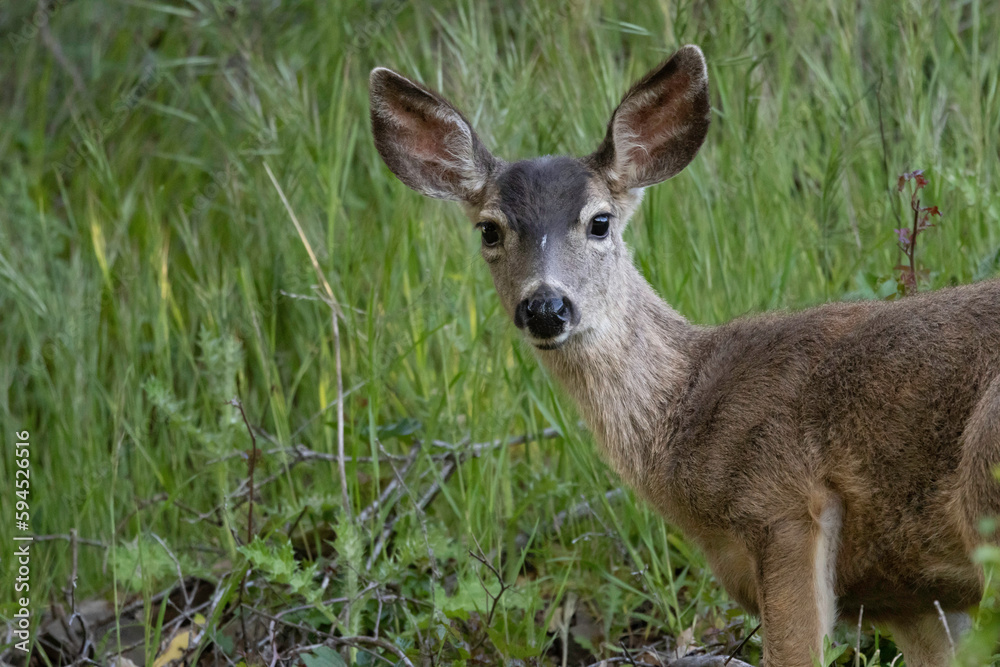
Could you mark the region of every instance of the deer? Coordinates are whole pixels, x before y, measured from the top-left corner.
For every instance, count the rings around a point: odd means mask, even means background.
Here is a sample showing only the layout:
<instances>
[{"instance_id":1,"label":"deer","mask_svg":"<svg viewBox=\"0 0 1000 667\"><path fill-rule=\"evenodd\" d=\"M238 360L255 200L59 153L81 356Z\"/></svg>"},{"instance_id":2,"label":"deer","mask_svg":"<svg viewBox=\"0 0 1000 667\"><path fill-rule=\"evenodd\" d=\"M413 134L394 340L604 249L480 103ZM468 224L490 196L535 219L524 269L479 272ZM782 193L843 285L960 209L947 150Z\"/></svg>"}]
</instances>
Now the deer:
<instances>
[{"instance_id":1,"label":"deer","mask_svg":"<svg viewBox=\"0 0 1000 667\"><path fill-rule=\"evenodd\" d=\"M636 82L614 109L599 147L585 157L547 156L509 162L492 155L457 108L436 92L385 67L370 74L370 118L375 147L390 171L404 184L427 197L460 202L481 237L481 251L504 309L548 372L573 400L603 456L620 478L702 551L713 574L731 598L762 623L763 664L769 667L809 667L822 658L823 642L839 620L862 618L890 632L910 667L949 665L955 646L984 590L984 573L971 557L977 546L997 540L979 529L981 518L1000 515L1000 486L993 473L1000 461L1000 279L930 291L891 301L834 302L796 311L750 314L718 326L695 326L661 299L635 266L622 233L647 188L673 177L693 160L707 136L711 110L706 61L699 47L687 44Z\"/></svg>"}]
</instances>

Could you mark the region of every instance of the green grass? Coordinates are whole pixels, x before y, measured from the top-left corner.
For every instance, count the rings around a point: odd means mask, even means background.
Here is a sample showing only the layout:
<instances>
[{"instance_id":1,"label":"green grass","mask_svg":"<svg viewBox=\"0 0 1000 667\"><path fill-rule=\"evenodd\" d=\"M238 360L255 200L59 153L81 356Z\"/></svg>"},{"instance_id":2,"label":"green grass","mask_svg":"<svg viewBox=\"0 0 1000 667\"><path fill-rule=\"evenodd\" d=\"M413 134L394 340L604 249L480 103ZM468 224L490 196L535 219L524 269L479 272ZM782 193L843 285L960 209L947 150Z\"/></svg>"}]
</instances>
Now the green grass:
<instances>
[{"instance_id":1,"label":"green grass","mask_svg":"<svg viewBox=\"0 0 1000 667\"><path fill-rule=\"evenodd\" d=\"M262 165L268 163L286 192L344 312L340 325L347 454L353 457L408 453L412 438L481 442L558 427L564 437L496 450L462 463L423 513L415 505L442 467L425 445L407 478L412 487L355 529L343 520L336 464L271 455L261 458L256 479L277 475L257 497L254 532L273 548L292 540L300 567L329 566L330 581L275 573L284 559L260 547L255 604L273 610L364 591L371 583L412 601L384 606L380 634L449 663L479 639L472 610L486 614L498 585L469 552L479 545L509 583L485 647L503 657L560 656L558 620L572 602L593 631L572 630L580 658L615 655L621 637L671 638L692 627L702 641L711 626L742 618L711 578L701 556L635 498L601 500L619 483L598 458L570 403L542 372L499 306L473 232L456 207L424 200L397 181L380 162L368 132L367 73L375 65L391 66L440 90L466 112L490 147L504 159L592 151L626 85L684 43L701 44L709 63L714 114L706 146L685 173L650 190L628 234L639 267L660 293L691 321L708 324L764 309L797 308L864 292L895 273L896 175L920 167L932 181L924 197L945 213L940 227L922 236L919 257L935 287L993 275L1000 256L998 141L1000 134L1000 12L994 2L809 3L530 1L511 6L459 3L135 1L57 3L47 16L53 39L82 81L79 90L31 22L30 2L0 9L0 402L5 444L15 429L31 431L31 531L98 540L109 548L80 546L78 596L153 596L176 580L176 565L155 534L186 571L221 583L234 605L246 557L247 507L230 505L202 520L245 481L248 435L229 399L239 394L263 450L302 444L319 453L336 453L336 380L329 310L312 289L317 281L305 249ZM57 540L34 544L31 600L37 618L66 584L72 567L69 543ZM347 465L352 515L369 505L394 478L384 462ZM338 634L373 634L379 603L369 589ZM5 485L0 496L0 544L12 545L13 492ZM369 569L364 566L386 521L399 514L395 538ZM553 516L587 499L595 512L554 530ZM327 629L344 605L336 603L299 620ZM13 480L13 449L4 444L0 479ZM16 611L4 582L0 621ZM414 435L391 435L401 420L414 420ZM3 557L0 580L11 582L15 565ZM146 605L153 627L160 608ZM231 616L209 619L231 629Z\"/></svg>"}]
</instances>

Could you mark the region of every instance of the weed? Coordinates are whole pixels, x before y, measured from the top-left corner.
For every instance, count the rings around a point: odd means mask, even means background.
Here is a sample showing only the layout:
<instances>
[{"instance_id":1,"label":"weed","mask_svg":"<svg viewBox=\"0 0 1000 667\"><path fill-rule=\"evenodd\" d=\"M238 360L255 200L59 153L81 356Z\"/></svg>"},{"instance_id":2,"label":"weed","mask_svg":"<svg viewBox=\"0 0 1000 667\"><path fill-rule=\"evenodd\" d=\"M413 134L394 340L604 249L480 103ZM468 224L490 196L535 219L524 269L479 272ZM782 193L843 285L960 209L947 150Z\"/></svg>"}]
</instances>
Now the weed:
<instances>
[{"instance_id":1,"label":"weed","mask_svg":"<svg viewBox=\"0 0 1000 667\"><path fill-rule=\"evenodd\" d=\"M935 226L929 222L932 216L942 216L937 206L921 206L920 191L930 183L923 175L923 169L900 174L897 189L901 193L907 185L911 184L910 208L913 214L912 226L896 229L900 249L907 259L907 264L894 267L900 272L900 284L904 295L915 293L921 280L926 282L929 277L929 269L917 269L916 260L917 236Z\"/></svg>"}]
</instances>

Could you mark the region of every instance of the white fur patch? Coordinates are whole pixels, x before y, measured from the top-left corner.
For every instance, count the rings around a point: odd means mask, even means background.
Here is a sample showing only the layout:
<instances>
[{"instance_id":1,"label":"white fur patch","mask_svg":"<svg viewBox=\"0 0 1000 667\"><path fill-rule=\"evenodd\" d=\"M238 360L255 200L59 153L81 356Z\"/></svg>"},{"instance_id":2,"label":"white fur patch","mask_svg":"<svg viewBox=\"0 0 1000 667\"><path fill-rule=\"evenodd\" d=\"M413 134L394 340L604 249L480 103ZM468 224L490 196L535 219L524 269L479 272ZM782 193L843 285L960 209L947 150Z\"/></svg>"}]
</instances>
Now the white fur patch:
<instances>
[{"instance_id":1,"label":"white fur patch","mask_svg":"<svg viewBox=\"0 0 1000 667\"><path fill-rule=\"evenodd\" d=\"M541 340L536 338L528 333L525 337L534 345L541 345L549 347L557 347L563 344L568 339L572 332L573 331L564 331L553 338Z\"/></svg>"},{"instance_id":2,"label":"white fur patch","mask_svg":"<svg viewBox=\"0 0 1000 667\"><path fill-rule=\"evenodd\" d=\"M836 558L842 519L842 508L838 500L827 504L819 518L819 532L815 547L813 584L815 600L817 606L819 625L819 645L823 646L823 636L832 634L837 615L834 588L836 572Z\"/></svg>"},{"instance_id":3,"label":"white fur patch","mask_svg":"<svg viewBox=\"0 0 1000 667\"><path fill-rule=\"evenodd\" d=\"M595 193L591 192L587 202L582 208L580 214L580 222L585 225L596 215L600 213L611 212L615 210L611 201L603 197L595 196Z\"/></svg>"}]
</instances>

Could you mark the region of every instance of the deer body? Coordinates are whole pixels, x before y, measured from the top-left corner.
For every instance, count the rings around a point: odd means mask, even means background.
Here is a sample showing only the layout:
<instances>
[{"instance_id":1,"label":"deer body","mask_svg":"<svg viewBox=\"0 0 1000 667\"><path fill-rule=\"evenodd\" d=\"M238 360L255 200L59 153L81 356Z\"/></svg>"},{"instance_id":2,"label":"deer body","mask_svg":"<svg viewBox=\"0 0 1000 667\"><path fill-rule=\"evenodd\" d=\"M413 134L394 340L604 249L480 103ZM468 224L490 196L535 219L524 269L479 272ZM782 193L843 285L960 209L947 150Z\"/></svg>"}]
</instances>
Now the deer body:
<instances>
[{"instance_id":1,"label":"deer body","mask_svg":"<svg viewBox=\"0 0 1000 667\"><path fill-rule=\"evenodd\" d=\"M405 183L430 196L460 200L483 233L483 251L502 303L551 374L569 391L617 474L701 547L719 581L739 604L763 619L765 665L809 667L839 615L856 619L862 604L866 619L890 626L911 667L946 665L952 650L935 603L948 613L949 628L957 633L967 621L962 613L982 595L982 573L969 556L981 539L977 528L980 517L1000 514L1000 488L991 471L1000 461L1000 280L950 289L897 301L831 304L800 312L743 318L718 327L694 327L659 298L633 265L620 233L647 186L675 175L695 156L708 128L708 91L703 58L696 47L686 47L634 86L615 111L600 149L584 159L549 157L507 164L489 154L456 109L431 91L383 68L372 73L372 118L376 144L387 164Z\"/></svg>"},{"instance_id":2,"label":"deer body","mask_svg":"<svg viewBox=\"0 0 1000 667\"><path fill-rule=\"evenodd\" d=\"M637 291L647 300L641 309L624 302L626 310L648 312L648 317L622 318L625 330L612 337L628 349L568 349L559 355L542 355L543 362L573 395L616 471L703 549L723 587L746 609L760 614L762 595L756 569L777 526L787 526L793 543L820 542L825 530L833 594L839 614L856 619L862 604L867 619L892 623L922 609L932 615L935 602L956 612L977 603L982 594L980 573L967 556L978 542L977 518L1000 511L1000 492L991 471L1000 451L1000 281L972 286L949 289L893 303L873 302L828 305L799 313L744 318L713 329L688 326L645 286ZM781 557L795 552L788 544L777 548ZM801 578L803 567L789 564L787 568ZM628 360L610 367L600 359Z\"/></svg>"}]
</instances>

